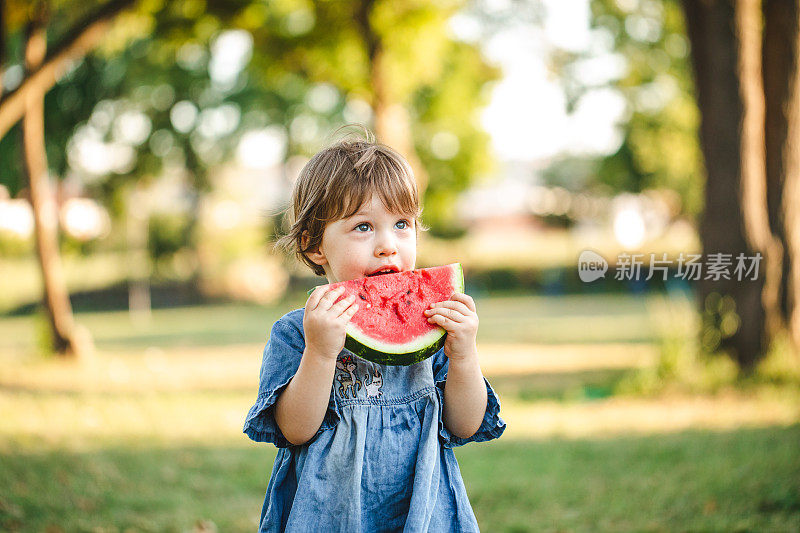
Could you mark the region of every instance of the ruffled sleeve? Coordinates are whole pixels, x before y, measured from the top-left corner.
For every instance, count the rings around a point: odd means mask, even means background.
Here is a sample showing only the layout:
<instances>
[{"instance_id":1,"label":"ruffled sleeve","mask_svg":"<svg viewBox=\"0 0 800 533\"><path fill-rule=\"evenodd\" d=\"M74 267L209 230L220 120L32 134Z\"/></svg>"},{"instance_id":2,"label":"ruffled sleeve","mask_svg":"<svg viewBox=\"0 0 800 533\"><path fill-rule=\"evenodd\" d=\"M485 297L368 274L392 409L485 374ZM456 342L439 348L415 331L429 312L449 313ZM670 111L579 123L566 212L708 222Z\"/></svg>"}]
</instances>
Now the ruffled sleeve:
<instances>
[{"instance_id":1,"label":"ruffled sleeve","mask_svg":"<svg viewBox=\"0 0 800 533\"><path fill-rule=\"evenodd\" d=\"M453 435L445 426L443 421L444 395L446 381L449 365L449 361L442 348L431 357L432 361L434 380L439 400L439 437L444 447L451 448L471 442L481 442L498 438L505 430L506 424L499 415L500 409L499 399L487 379L483 377L487 390L487 405L481 426L473 435L465 439Z\"/></svg>"},{"instance_id":2,"label":"ruffled sleeve","mask_svg":"<svg viewBox=\"0 0 800 533\"><path fill-rule=\"evenodd\" d=\"M260 375L259 389L256 402L250 409L245 420L243 432L256 442L272 442L279 448L294 446L283 435L274 417L274 405L278 397L298 370L305 346L304 336L302 332L302 310L297 310L284 316L273 324L269 339L264 349ZM305 445L310 444L322 431L333 428L339 420L339 413L333 389L331 389L331 397L322 423L318 431Z\"/></svg>"}]
</instances>

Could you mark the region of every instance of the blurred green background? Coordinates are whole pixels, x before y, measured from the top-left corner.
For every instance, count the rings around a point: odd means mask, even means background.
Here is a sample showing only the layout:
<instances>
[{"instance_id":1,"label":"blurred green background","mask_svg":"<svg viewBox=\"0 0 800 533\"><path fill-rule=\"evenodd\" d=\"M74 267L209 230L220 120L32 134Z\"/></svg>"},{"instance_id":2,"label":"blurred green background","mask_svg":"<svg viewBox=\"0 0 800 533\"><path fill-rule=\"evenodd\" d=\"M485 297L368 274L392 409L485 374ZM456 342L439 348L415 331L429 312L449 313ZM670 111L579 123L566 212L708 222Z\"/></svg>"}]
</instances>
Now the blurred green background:
<instances>
[{"instance_id":1,"label":"blurred green background","mask_svg":"<svg viewBox=\"0 0 800 533\"><path fill-rule=\"evenodd\" d=\"M797 232L791 224L800 164L788 148L800 142L800 96L789 78L797 64L797 28L778 21L799 20L796 2L678 2L670 0L544 0L400 1L114 0L99 2L6 0L0 4L0 527L4 531L251 531L256 528L276 449L248 441L241 427L257 392L261 352L273 321L305 303L307 289L324 281L294 259L274 253L271 245L286 227L282 212L301 166L345 123L361 123L409 159L422 193L426 231L418 244L418 268L460 261L480 315L479 347L482 369L500 397L507 429L501 439L455 449L478 522L485 531L793 531L800 528L800 327ZM682 261L692 254L730 253L730 276L686 279ZM608 262L606 276L589 282L580 278L579 256L588 249ZM753 279L736 279L736 254L762 258ZM641 258L641 276L620 275L625 258Z\"/></svg>"}]
</instances>

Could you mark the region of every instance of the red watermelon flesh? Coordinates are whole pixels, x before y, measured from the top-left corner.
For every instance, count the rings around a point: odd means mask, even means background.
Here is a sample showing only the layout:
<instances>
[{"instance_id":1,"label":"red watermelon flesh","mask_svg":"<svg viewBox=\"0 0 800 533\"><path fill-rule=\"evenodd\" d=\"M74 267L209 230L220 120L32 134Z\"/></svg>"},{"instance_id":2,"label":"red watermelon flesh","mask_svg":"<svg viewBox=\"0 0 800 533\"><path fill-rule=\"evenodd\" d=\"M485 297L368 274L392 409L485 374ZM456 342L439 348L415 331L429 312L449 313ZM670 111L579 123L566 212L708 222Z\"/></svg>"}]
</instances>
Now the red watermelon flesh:
<instances>
[{"instance_id":1,"label":"red watermelon flesh","mask_svg":"<svg viewBox=\"0 0 800 533\"><path fill-rule=\"evenodd\" d=\"M407 365L421 361L433 354L442 346L446 332L443 328L429 322L424 313L431 303L448 300L454 292L463 292L464 288L462 267L458 262L448 265L374 276L329 284L330 290L342 286L346 289L337 301L350 295L355 295L359 308L348 324L345 347L360 357L382 364Z\"/></svg>"}]
</instances>

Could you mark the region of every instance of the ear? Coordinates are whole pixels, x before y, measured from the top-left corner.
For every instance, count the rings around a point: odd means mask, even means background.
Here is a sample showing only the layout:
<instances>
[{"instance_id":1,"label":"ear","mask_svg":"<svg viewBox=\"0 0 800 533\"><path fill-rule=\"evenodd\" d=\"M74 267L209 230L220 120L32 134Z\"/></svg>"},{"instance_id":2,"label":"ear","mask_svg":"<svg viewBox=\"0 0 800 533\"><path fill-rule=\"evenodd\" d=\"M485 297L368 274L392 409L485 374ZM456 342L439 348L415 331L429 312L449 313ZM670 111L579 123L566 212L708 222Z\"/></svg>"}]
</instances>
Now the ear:
<instances>
[{"instance_id":1,"label":"ear","mask_svg":"<svg viewBox=\"0 0 800 533\"><path fill-rule=\"evenodd\" d=\"M313 249L304 253L310 260L316 264L321 266L327 263L327 260L323 251L322 251L320 246L318 246ZM304 248L306 247L310 239L308 231L304 230L301 237L301 247Z\"/></svg>"}]
</instances>

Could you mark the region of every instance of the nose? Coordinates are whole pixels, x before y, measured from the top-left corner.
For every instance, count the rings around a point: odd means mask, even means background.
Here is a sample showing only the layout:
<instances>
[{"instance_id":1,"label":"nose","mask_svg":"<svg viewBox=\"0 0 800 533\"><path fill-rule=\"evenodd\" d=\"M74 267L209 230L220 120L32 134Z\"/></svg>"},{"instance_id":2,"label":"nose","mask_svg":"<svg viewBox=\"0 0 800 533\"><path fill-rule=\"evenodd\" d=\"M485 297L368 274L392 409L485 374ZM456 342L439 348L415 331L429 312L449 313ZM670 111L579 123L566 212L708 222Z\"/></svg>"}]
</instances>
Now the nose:
<instances>
[{"instance_id":1,"label":"nose","mask_svg":"<svg viewBox=\"0 0 800 533\"><path fill-rule=\"evenodd\" d=\"M375 255L378 257L383 257L395 255L397 252L397 245L394 236L389 232L380 232L379 231L375 249Z\"/></svg>"}]
</instances>

